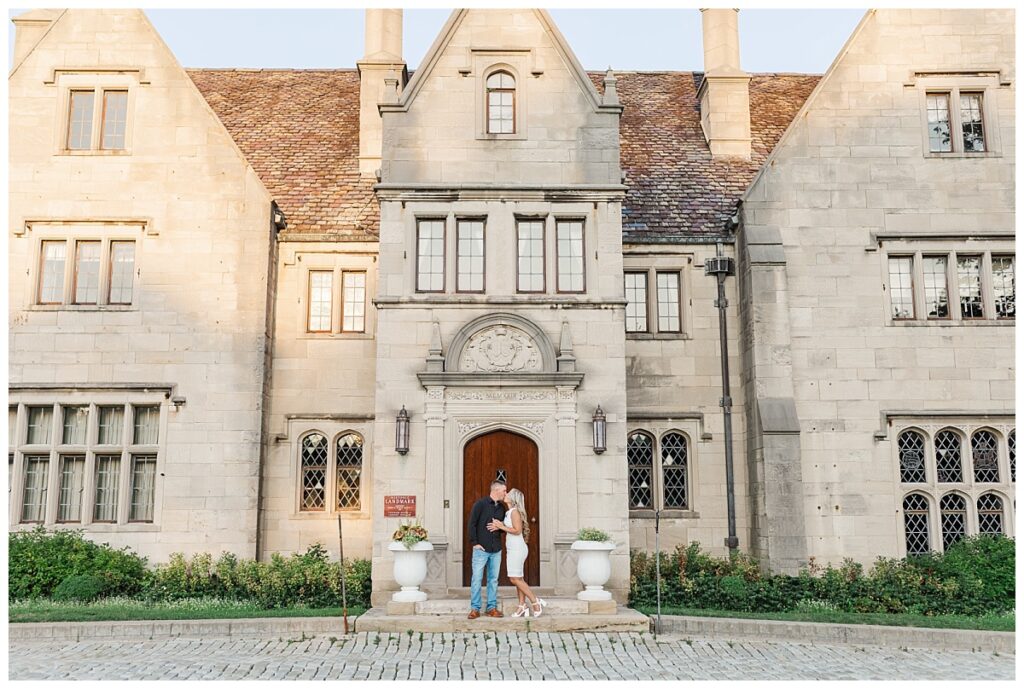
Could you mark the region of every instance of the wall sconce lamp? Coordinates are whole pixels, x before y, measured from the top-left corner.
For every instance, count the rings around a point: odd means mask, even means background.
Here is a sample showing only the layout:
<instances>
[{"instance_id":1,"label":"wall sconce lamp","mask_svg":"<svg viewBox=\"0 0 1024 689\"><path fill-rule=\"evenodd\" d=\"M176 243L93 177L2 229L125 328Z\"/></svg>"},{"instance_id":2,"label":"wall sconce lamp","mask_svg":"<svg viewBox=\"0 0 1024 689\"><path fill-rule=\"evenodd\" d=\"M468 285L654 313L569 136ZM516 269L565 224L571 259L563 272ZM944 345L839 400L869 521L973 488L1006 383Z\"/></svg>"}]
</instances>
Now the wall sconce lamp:
<instances>
[{"instance_id":1,"label":"wall sconce lamp","mask_svg":"<svg viewBox=\"0 0 1024 689\"><path fill-rule=\"evenodd\" d=\"M607 438L606 415L599 404L593 415L593 447L595 454L601 454L605 452L607 448Z\"/></svg>"},{"instance_id":2,"label":"wall sconce lamp","mask_svg":"<svg viewBox=\"0 0 1024 689\"><path fill-rule=\"evenodd\" d=\"M404 406L404 404L396 419L396 443L395 448L397 453L404 455L408 453L409 449L409 416Z\"/></svg>"}]
</instances>

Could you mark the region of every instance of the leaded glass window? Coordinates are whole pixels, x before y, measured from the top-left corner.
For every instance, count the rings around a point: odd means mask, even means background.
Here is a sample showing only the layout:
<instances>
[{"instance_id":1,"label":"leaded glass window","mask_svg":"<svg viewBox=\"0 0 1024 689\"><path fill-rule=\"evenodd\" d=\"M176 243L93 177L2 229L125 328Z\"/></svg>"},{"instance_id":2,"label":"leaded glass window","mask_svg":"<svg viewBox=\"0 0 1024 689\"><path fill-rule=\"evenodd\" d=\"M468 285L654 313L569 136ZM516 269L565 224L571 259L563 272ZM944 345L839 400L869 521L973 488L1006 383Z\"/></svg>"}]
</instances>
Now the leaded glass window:
<instances>
[{"instance_id":1,"label":"leaded glass window","mask_svg":"<svg viewBox=\"0 0 1024 689\"><path fill-rule=\"evenodd\" d=\"M76 246L74 292L74 304L98 304L100 267L101 241L77 241Z\"/></svg>"},{"instance_id":2,"label":"leaded glass window","mask_svg":"<svg viewBox=\"0 0 1024 689\"><path fill-rule=\"evenodd\" d=\"M156 445L158 442L160 411L158 406L138 406L134 407L134 427L133 442L137 445Z\"/></svg>"},{"instance_id":3,"label":"leaded glass window","mask_svg":"<svg viewBox=\"0 0 1024 689\"><path fill-rule=\"evenodd\" d=\"M327 480L327 473L329 450L329 444L327 438L319 433L312 433L302 438L301 449L301 469L302 493L300 511L322 511L326 510Z\"/></svg>"},{"instance_id":4,"label":"leaded glass window","mask_svg":"<svg viewBox=\"0 0 1024 689\"><path fill-rule=\"evenodd\" d=\"M518 239L518 274L517 291L522 292L541 292L545 290L545 271L544 222L540 220L521 220L517 222Z\"/></svg>"},{"instance_id":5,"label":"leaded glass window","mask_svg":"<svg viewBox=\"0 0 1024 689\"><path fill-rule=\"evenodd\" d=\"M1008 462L1011 480L1011 482L1015 482L1015 430L1011 430L1008 436Z\"/></svg>"},{"instance_id":6,"label":"leaded glass window","mask_svg":"<svg viewBox=\"0 0 1024 689\"><path fill-rule=\"evenodd\" d=\"M124 407L120 406L99 406L98 431L98 436L97 443L101 445L117 445L121 444L123 431L124 419Z\"/></svg>"},{"instance_id":7,"label":"leaded glass window","mask_svg":"<svg viewBox=\"0 0 1024 689\"><path fill-rule=\"evenodd\" d=\"M108 150L117 150L125 148L126 120L128 95L128 91L103 91L103 115L101 148Z\"/></svg>"},{"instance_id":8,"label":"leaded glass window","mask_svg":"<svg viewBox=\"0 0 1024 689\"><path fill-rule=\"evenodd\" d=\"M154 510L154 494L156 470L156 455L132 455L131 501L128 520L134 522L152 522Z\"/></svg>"},{"instance_id":9,"label":"leaded glass window","mask_svg":"<svg viewBox=\"0 0 1024 689\"><path fill-rule=\"evenodd\" d=\"M940 501L940 509L943 549L947 549L966 536L966 501L961 495L950 493L943 496Z\"/></svg>"},{"instance_id":10,"label":"leaded glass window","mask_svg":"<svg viewBox=\"0 0 1024 689\"><path fill-rule=\"evenodd\" d=\"M971 441L972 461L975 481L981 483L994 483L999 481L999 475L997 441L995 436L992 432L985 430L978 430L972 436Z\"/></svg>"},{"instance_id":11,"label":"leaded glass window","mask_svg":"<svg viewBox=\"0 0 1024 689\"><path fill-rule=\"evenodd\" d=\"M946 272L947 266L947 256L923 256L922 263L924 286L925 310L927 318L934 319L949 318L949 311L947 276Z\"/></svg>"},{"instance_id":12,"label":"leaded glass window","mask_svg":"<svg viewBox=\"0 0 1024 689\"><path fill-rule=\"evenodd\" d=\"M43 241L41 248L41 263L39 293L38 300L40 304L58 304L64 301L64 286L67 246L65 241Z\"/></svg>"},{"instance_id":13,"label":"leaded glass window","mask_svg":"<svg viewBox=\"0 0 1024 689\"><path fill-rule=\"evenodd\" d=\"M982 93L960 93L961 105L960 110L964 152L982 152L986 150L983 118L982 103Z\"/></svg>"},{"instance_id":14,"label":"leaded glass window","mask_svg":"<svg viewBox=\"0 0 1024 689\"><path fill-rule=\"evenodd\" d=\"M663 493L664 497L663 504L664 508L688 509L688 484L687 480L688 448L686 439L682 434L672 432L663 436L661 443Z\"/></svg>"},{"instance_id":15,"label":"leaded glass window","mask_svg":"<svg viewBox=\"0 0 1024 689\"><path fill-rule=\"evenodd\" d=\"M47 500L49 455L27 455L25 459L24 489L23 496L22 522L44 522Z\"/></svg>"},{"instance_id":16,"label":"leaded glass window","mask_svg":"<svg viewBox=\"0 0 1024 689\"><path fill-rule=\"evenodd\" d=\"M110 271L109 304L130 304L132 300L135 248L135 243L131 241L111 241L110 246Z\"/></svg>"},{"instance_id":17,"label":"leaded glass window","mask_svg":"<svg viewBox=\"0 0 1024 689\"><path fill-rule=\"evenodd\" d=\"M50 406L41 406L37 407L28 407L28 414L27 444L33 445L38 444L49 444L51 441L51 434L53 419L53 408Z\"/></svg>"},{"instance_id":18,"label":"leaded glass window","mask_svg":"<svg viewBox=\"0 0 1024 689\"><path fill-rule=\"evenodd\" d=\"M487 133L515 134L515 79L509 72L499 71L490 75L486 80L488 118Z\"/></svg>"},{"instance_id":19,"label":"leaded glass window","mask_svg":"<svg viewBox=\"0 0 1024 689\"><path fill-rule=\"evenodd\" d=\"M363 440L358 434L348 433L338 439L336 451L337 473L337 510L360 510L360 490L363 453Z\"/></svg>"},{"instance_id":20,"label":"leaded glass window","mask_svg":"<svg viewBox=\"0 0 1024 689\"><path fill-rule=\"evenodd\" d=\"M901 482L906 483L924 483L926 479L925 456L925 445L924 436L916 431L909 430L901 433L898 439L898 446Z\"/></svg>"},{"instance_id":21,"label":"leaded glass window","mask_svg":"<svg viewBox=\"0 0 1024 689\"><path fill-rule=\"evenodd\" d=\"M61 522L80 522L85 472L85 457L81 455L67 455L61 457L61 473L58 512L57 520Z\"/></svg>"},{"instance_id":22,"label":"leaded glass window","mask_svg":"<svg viewBox=\"0 0 1024 689\"><path fill-rule=\"evenodd\" d=\"M680 320L680 277L678 272L657 272L658 323L658 332L680 332L681 328Z\"/></svg>"},{"instance_id":23,"label":"leaded glass window","mask_svg":"<svg viewBox=\"0 0 1024 689\"><path fill-rule=\"evenodd\" d=\"M99 522L117 522L117 517L119 473L121 455L96 455L96 475L94 521Z\"/></svg>"},{"instance_id":24,"label":"leaded glass window","mask_svg":"<svg viewBox=\"0 0 1024 689\"><path fill-rule=\"evenodd\" d=\"M960 307L962 318L967 319L984 318L984 313L981 280L981 271L982 261L980 256L967 256L957 255L957 271Z\"/></svg>"},{"instance_id":25,"label":"leaded glass window","mask_svg":"<svg viewBox=\"0 0 1024 689\"><path fill-rule=\"evenodd\" d=\"M909 256L892 256L888 258L889 270L889 284L892 315L893 319L912 319L914 315L913 282L913 258Z\"/></svg>"},{"instance_id":26,"label":"leaded glass window","mask_svg":"<svg viewBox=\"0 0 1024 689\"><path fill-rule=\"evenodd\" d=\"M1000 497L990 492L979 497L977 502L979 534L999 535L1004 533L1003 528L1003 503Z\"/></svg>"},{"instance_id":27,"label":"leaded glass window","mask_svg":"<svg viewBox=\"0 0 1024 689\"><path fill-rule=\"evenodd\" d=\"M996 318L1015 318L1015 257L1007 254L1002 256L992 256L992 284L996 314Z\"/></svg>"},{"instance_id":28,"label":"leaded glass window","mask_svg":"<svg viewBox=\"0 0 1024 689\"><path fill-rule=\"evenodd\" d=\"M457 236L456 247L457 266L456 277L456 290L462 292L484 292L485 263L484 248L484 222L480 220L459 220L456 229Z\"/></svg>"},{"instance_id":29,"label":"leaded glass window","mask_svg":"<svg viewBox=\"0 0 1024 689\"><path fill-rule=\"evenodd\" d=\"M85 445L87 428L88 414L89 408L86 406L64 406L62 409L63 419L62 444L67 445Z\"/></svg>"},{"instance_id":30,"label":"leaded glass window","mask_svg":"<svg viewBox=\"0 0 1024 689\"><path fill-rule=\"evenodd\" d=\"M626 306L625 318L626 322L626 332L647 332L648 328L647 321L647 273L637 272L628 272L624 273Z\"/></svg>"},{"instance_id":31,"label":"leaded glass window","mask_svg":"<svg viewBox=\"0 0 1024 689\"><path fill-rule=\"evenodd\" d=\"M342 278L343 297L342 304L342 332L365 332L366 273L359 271L343 271Z\"/></svg>"},{"instance_id":32,"label":"leaded glass window","mask_svg":"<svg viewBox=\"0 0 1024 689\"><path fill-rule=\"evenodd\" d=\"M934 152L947 152L952 151L952 145L949 110L949 93L930 93L926 95L929 142L929 151Z\"/></svg>"},{"instance_id":33,"label":"leaded glass window","mask_svg":"<svg viewBox=\"0 0 1024 689\"><path fill-rule=\"evenodd\" d=\"M333 271L327 271L317 270L309 272L309 280L307 326L308 332L330 332L332 327L332 319Z\"/></svg>"},{"instance_id":34,"label":"leaded glass window","mask_svg":"<svg viewBox=\"0 0 1024 689\"><path fill-rule=\"evenodd\" d=\"M421 220L418 224L417 253L417 290L423 292L440 292L444 290L445 264L445 249L444 245L445 225L443 220Z\"/></svg>"},{"instance_id":35,"label":"leaded glass window","mask_svg":"<svg viewBox=\"0 0 1024 689\"><path fill-rule=\"evenodd\" d=\"M905 497L903 503L906 550L908 555L924 554L930 551L929 516L929 505L926 497L920 494L912 493Z\"/></svg>"},{"instance_id":36,"label":"leaded glass window","mask_svg":"<svg viewBox=\"0 0 1024 689\"><path fill-rule=\"evenodd\" d=\"M94 91L71 91L70 96L67 143L68 150L87 150L91 148L93 125L95 95Z\"/></svg>"},{"instance_id":37,"label":"leaded glass window","mask_svg":"<svg viewBox=\"0 0 1024 689\"><path fill-rule=\"evenodd\" d=\"M559 292L583 292L585 283L583 221L558 221L556 226L557 272L557 288Z\"/></svg>"},{"instance_id":38,"label":"leaded glass window","mask_svg":"<svg viewBox=\"0 0 1024 689\"><path fill-rule=\"evenodd\" d=\"M935 439L935 453L937 481L941 483L957 483L963 481L961 454L961 436L954 431L946 429L936 434Z\"/></svg>"},{"instance_id":39,"label":"leaded glass window","mask_svg":"<svg viewBox=\"0 0 1024 689\"><path fill-rule=\"evenodd\" d=\"M654 441L648 434L640 432L634 432L629 435L627 442L627 457L629 477L629 509L653 509L653 471Z\"/></svg>"}]
</instances>

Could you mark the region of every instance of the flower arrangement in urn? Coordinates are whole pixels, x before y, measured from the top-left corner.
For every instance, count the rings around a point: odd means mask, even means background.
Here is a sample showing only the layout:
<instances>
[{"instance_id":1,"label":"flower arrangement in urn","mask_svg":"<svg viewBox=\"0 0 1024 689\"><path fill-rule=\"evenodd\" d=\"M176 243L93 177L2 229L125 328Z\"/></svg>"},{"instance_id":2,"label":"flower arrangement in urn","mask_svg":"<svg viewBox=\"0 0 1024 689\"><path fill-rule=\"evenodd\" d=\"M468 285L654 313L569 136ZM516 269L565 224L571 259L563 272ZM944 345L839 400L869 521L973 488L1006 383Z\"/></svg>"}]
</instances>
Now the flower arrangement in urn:
<instances>
[{"instance_id":1,"label":"flower arrangement in urn","mask_svg":"<svg viewBox=\"0 0 1024 689\"><path fill-rule=\"evenodd\" d=\"M405 523L403 522L395 532L392 537L393 541L402 543L408 549L412 549L415 544L428 540L428 531L419 522L411 523Z\"/></svg>"},{"instance_id":2,"label":"flower arrangement in urn","mask_svg":"<svg viewBox=\"0 0 1024 689\"><path fill-rule=\"evenodd\" d=\"M611 574L610 555L616 546L607 533L597 528L587 527L579 529L576 540L570 547L577 555L577 576L584 585L585 589L577 594L578 600L597 601L612 600L611 593L603 588L610 578Z\"/></svg>"}]
</instances>

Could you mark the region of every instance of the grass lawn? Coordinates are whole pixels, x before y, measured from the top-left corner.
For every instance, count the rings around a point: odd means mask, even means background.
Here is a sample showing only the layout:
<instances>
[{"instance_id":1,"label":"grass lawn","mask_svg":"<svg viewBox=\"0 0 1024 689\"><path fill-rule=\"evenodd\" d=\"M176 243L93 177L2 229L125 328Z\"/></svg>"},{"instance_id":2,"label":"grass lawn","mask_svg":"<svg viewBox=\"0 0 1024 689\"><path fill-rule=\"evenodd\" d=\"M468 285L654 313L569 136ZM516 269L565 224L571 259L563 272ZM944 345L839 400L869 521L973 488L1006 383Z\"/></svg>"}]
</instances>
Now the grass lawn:
<instances>
[{"instance_id":1,"label":"grass lawn","mask_svg":"<svg viewBox=\"0 0 1024 689\"><path fill-rule=\"evenodd\" d=\"M963 629L1011 632L1015 630L1015 617L1014 613L976 617L954 616L929 616L909 614L867 613L854 613L824 610L768 613L681 608L662 606L662 615L677 615L711 617L721 617L842 624L869 624L876 625ZM640 606L635 609L649 615L656 615L656 608Z\"/></svg>"},{"instance_id":2,"label":"grass lawn","mask_svg":"<svg viewBox=\"0 0 1024 689\"><path fill-rule=\"evenodd\" d=\"M143 620L174 620L285 617L341 617L342 608L317 608L299 607L272 609L263 609L252 603L215 599L193 599L162 603L148 603L139 600L122 598L109 598L86 604L57 602L44 599L12 602L9 606L9 622L108 621ZM348 612L350 619L364 612L364 608L349 607Z\"/></svg>"}]
</instances>

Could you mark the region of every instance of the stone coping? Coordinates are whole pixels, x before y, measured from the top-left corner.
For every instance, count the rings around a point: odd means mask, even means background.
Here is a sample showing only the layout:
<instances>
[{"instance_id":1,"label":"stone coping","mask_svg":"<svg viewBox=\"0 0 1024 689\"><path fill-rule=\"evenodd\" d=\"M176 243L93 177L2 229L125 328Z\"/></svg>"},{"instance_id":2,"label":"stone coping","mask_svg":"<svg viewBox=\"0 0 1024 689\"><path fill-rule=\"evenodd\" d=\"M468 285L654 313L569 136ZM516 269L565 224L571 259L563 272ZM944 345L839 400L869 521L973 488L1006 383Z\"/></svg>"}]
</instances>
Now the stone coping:
<instances>
[{"instance_id":1,"label":"stone coping","mask_svg":"<svg viewBox=\"0 0 1024 689\"><path fill-rule=\"evenodd\" d=\"M718 617L663 615L660 633L678 635L695 639L712 638L774 642L791 642L826 645L849 644L863 646L994 652L1015 656L1015 632L854 624L845 624ZM652 628L657 617L652 615Z\"/></svg>"}]
</instances>

